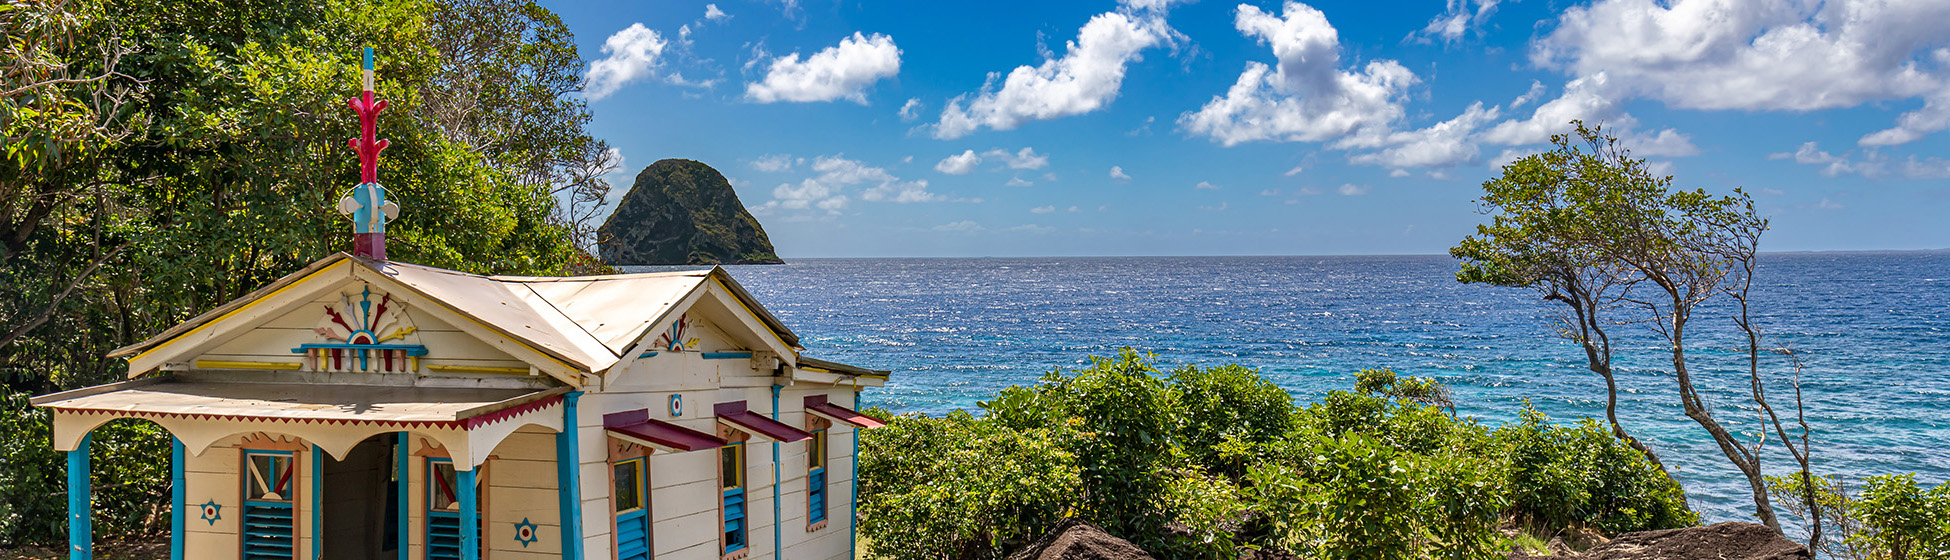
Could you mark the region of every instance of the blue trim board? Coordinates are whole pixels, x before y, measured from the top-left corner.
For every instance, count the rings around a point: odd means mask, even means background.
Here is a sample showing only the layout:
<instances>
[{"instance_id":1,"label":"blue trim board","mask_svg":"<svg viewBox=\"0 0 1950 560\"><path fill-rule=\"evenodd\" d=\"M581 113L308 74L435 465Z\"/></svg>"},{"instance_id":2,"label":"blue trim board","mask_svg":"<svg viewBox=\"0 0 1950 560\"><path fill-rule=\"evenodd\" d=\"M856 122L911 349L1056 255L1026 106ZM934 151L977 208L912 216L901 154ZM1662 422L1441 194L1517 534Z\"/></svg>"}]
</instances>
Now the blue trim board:
<instances>
[{"instance_id":1,"label":"blue trim board","mask_svg":"<svg viewBox=\"0 0 1950 560\"><path fill-rule=\"evenodd\" d=\"M780 450L780 444L775 438L772 443L771 462L774 476L773 493L773 516L771 520L774 530L775 559L782 558L782 526L781 517L780 466L779 460ZM772 388L772 398L771 417L775 422L779 420L779 408L782 386L774 384ZM751 353L745 353L745 357L749 357Z\"/></svg>"},{"instance_id":2,"label":"blue trim board","mask_svg":"<svg viewBox=\"0 0 1950 560\"><path fill-rule=\"evenodd\" d=\"M171 482L171 525L170 556L171 560L185 560L186 516L187 512L186 495L186 447L180 439L172 435Z\"/></svg>"},{"instance_id":3,"label":"blue trim board","mask_svg":"<svg viewBox=\"0 0 1950 560\"><path fill-rule=\"evenodd\" d=\"M318 446L314 445L310 449L311 461L310 477L312 482L311 500L308 506L311 513L311 519L310 526L307 531L311 556L315 560L319 559L322 555L320 534L323 528L322 519L324 480L322 468L324 453Z\"/></svg>"},{"instance_id":4,"label":"blue trim board","mask_svg":"<svg viewBox=\"0 0 1950 560\"><path fill-rule=\"evenodd\" d=\"M582 392L577 391L564 394L564 429L556 435L558 488L560 496L561 536L561 547L564 560L581 560L583 556L583 529L578 470L579 466L579 430L577 404Z\"/></svg>"},{"instance_id":5,"label":"blue trim board","mask_svg":"<svg viewBox=\"0 0 1950 560\"><path fill-rule=\"evenodd\" d=\"M70 554L70 560L90 560L92 556L92 515L90 510L91 500L90 452L92 445L92 434L86 434L74 450L68 452L68 495Z\"/></svg>"},{"instance_id":6,"label":"blue trim board","mask_svg":"<svg viewBox=\"0 0 1950 560\"><path fill-rule=\"evenodd\" d=\"M848 521L849 529L849 551L848 560L858 558L857 543L857 514L858 498L857 493L859 470L858 460L859 454L859 445L862 429L856 426L852 430L852 436L851 477L849 481L849 497L850 501ZM862 396L860 391L856 388L854 392L854 410L860 410Z\"/></svg>"},{"instance_id":7,"label":"blue trim board","mask_svg":"<svg viewBox=\"0 0 1950 560\"><path fill-rule=\"evenodd\" d=\"M748 359L753 356L753 352L706 352L701 354L703 359Z\"/></svg>"},{"instance_id":8,"label":"blue trim board","mask_svg":"<svg viewBox=\"0 0 1950 560\"><path fill-rule=\"evenodd\" d=\"M365 350L406 350L409 356L425 356L428 352L427 348L423 345L373 344L321 343L307 343L290 350L295 354L301 354L308 350L315 349L342 349Z\"/></svg>"},{"instance_id":9,"label":"blue trim board","mask_svg":"<svg viewBox=\"0 0 1950 560\"><path fill-rule=\"evenodd\" d=\"M479 534L479 516L477 494L477 470L471 468L467 470L456 469L456 482L461 487L457 489L460 512L460 522L461 544L460 556L462 560L476 560L480 559Z\"/></svg>"},{"instance_id":10,"label":"blue trim board","mask_svg":"<svg viewBox=\"0 0 1950 560\"><path fill-rule=\"evenodd\" d=\"M411 460L410 433L405 431L397 432L396 464L397 474L396 489L397 535L397 551L399 560L411 560L410 549L410 506L411 500L410 487Z\"/></svg>"},{"instance_id":11,"label":"blue trim board","mask_svg":"<svg viewBox=\"0 0 1950 560\"><path fill-rule=\"evenodd\" d=\"M639 359L644 358L648 358L656 356L660 353L656 351L646 351L638 356Z\"/></svg>"}]
</instances>

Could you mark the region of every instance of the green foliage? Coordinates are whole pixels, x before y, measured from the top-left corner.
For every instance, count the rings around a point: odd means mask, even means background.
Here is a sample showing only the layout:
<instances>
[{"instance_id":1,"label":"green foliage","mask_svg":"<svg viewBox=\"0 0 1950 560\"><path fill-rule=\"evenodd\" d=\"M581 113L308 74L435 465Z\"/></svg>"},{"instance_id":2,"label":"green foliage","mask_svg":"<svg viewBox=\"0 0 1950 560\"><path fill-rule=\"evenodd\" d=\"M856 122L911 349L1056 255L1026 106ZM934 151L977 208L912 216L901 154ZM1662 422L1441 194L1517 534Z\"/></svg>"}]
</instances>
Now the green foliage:
<instances>
[{"instance_id":1,"label":"green foliage","mask_svg":"<svg viewBox=\"0 0 1950 560\"><path fill-rule=\"evenodd\" d=\"M1876 560L1905 560L1927 558L1940 558L1950 555L1950 486L1941 485L1928 489L1921 488L1915 482L1913 474L1875 476L1866 479L1860 497L1851 504L1849 513L1861 522L1862 530L1848 536L1849 543L1864 554L1862 558Z\"/></svg>"},{"instance_id":2,"label":"green foliage","mask_svg":"<svg viewBox=\"0 0 1950 560\"><path fill-rule=\"evenodd\" d=\"M1418 377L1401 377L1391 370L1385 369L1365 369L1356 373L1355 390L1364 393L1445 408L1453 411L1454 404L1447 388L1440 383L1430 378Z\"/></svg>"},{"instance_id":3,"label":"green foliage","mask_svg":"<svg viewBox=\"0 0 1950 560\"><path fill-rule=\"evenodd\" d=\"M1553 528L1582 523L1613 533L1681 527L1698 524L1697 514L1688 508L1681 490L1641 454L1587 417L1574 426L1552 426L1545 415L1527 407L1517 423L1498 427L1493 436L1497 447L1507 453L1510 482L1511 512L1520 520L1535 527Z\"/></svg>"},{"instance_id":4,"label":"green foliage","mask_svg":"<svg viewBox=\"0 0 1950 560\"><path fill-rule=\"evenodd\" d=\"M998 558L1031 540L1060 519L1082 484L1075 455L1057 444L1049 429L1014 430L957 411L944 418L897 417L885 428L864 432L859 470L861 532L875 556L890 558L967 559Z\"/></svg>"},{"instance_id":5,"label":"green foliage","mask_svg":"<svg viewBox=\"0 0 1950 560\"><path fill-rule=\"evenodd\" d=\"M155 423L133 420L117 420L94 429L91 458L92 502L97 534L136 538L166 535L169 527L169 462L170 436ZM0 442L0 542L44 542L51 535L64 536L67 528L67 455L53 450L47 412L28 405L25 394L8 394L0 405ZM162 460L158 461L151 450L164 449Z\"/></svg>"},{"instance_id":6,"label":"green foliage","mask_svg":"<svg viewBox=\"0 0 1950 560\"><path fill-rule=\"evenodd\" d=\"M1437 382L1373 370L1358 375L1358 392L1337 391L1303 409L1251 369L1240 367L1182 367L1161 380L1146 358L1127 350L1114 359L1093 358L1083 370L1051 373L1035 385L1010 387L980 405L988 414L978 419L960 411L944 419L904 419L867 435L862 461L862 536L888 558L993 558L1011 551L1062 517L1083 517L1163 558L1230 559L1255 549L1334 559L1498 559L1511 542L1496 529L1500 519L1519 516L1550 531L1587 524L1611 531L1684 526L1697 521L1674 485L1642 456L1587 420L1578 426L1554 426L1532 411L1519 423L1492 430L1449 414L1426 397L1447 394ZM1011 441L1008 449L983 448L987 461L1020 460L1050 462L1054 481L1014 481L1009 476L1034 476L1038 468L979 466L959 448L991 441ZM981 501L999 488L1012 492L1013 501ZM998 519L1022 523L1006 530Z\"/></svg>"},{"instance_id":7,"label":"green foliage","mask_svg":"<svg viewBox=\"0 0 1950 560\"><path fill-rule=\"evenodd\" d=\"M590 262L574 245L575 216L564 216L555 193L573 190L577 201L606 186L587 172L606 147L585 132L589 114L577 95L581 65L572 36L554 15L529 0L318 1L12 0L0 4L10 57L0 58L0 89L23 92L0 101L0 122L7 158L0 166L0 382L9 394L38 394L121 379L127 366L103 356L351 245L351 228L331 206L358 178L357 159L344 142L358 133L356 115L343 104L360 90L360 46L378 47L377 90L391 106L379 116L380 135L392 143L380 158L380 175L403 214L388 225L390 258L478 273L555 274L585 270ZM10 401L0 445L9 450L7 473L0 473L0 546L63 543L62 516L45 514L61 504L60 459L32 451L45 445L46 419ZM97 523L137 536L168 514L139 499L165 486L169 447L154 426L114 424L96 430Z\"/></svg>"},{"instance_id":8,"label":"green foliage","mask_svg":"<svg viewBox=\"0 0 1950 560\"><path fill-rule=\"evenodd\" d=\"M1054 426L1064 446L1076 455L1083 486L1076 505L1082 515L1111 532L1144 544L1159 542L1163 537L1157 532L1167 518L1157 505L1165 489L1165 473L1174 457L1172 431L1174 424L1166 386L1144 357L1127 348L1116 358L1093 357L1091 366L1067 376L1058 371L1044 376L1042 383L1032 388L1011 387L995 400L980 404L1003 425L1018 430Z\"/></svg>"},{"instance_id":9,"label":"green foliage","mask_svg":"<svg viewBox=\"0 0 1950 560\"><path fill-rule=\"evenodd\" d=\"M1290 394L1259 375L1257 371L1236 365L1204 368L1187 365L1172 372L1168 378L1168 398L1175 413L1174 439L1194 464L1208 471L1237 479L1244 476L1246 464L1257 453L1253 450L1282 438L1291 427L1296 415Z\"/></svg>"}]
</instances>

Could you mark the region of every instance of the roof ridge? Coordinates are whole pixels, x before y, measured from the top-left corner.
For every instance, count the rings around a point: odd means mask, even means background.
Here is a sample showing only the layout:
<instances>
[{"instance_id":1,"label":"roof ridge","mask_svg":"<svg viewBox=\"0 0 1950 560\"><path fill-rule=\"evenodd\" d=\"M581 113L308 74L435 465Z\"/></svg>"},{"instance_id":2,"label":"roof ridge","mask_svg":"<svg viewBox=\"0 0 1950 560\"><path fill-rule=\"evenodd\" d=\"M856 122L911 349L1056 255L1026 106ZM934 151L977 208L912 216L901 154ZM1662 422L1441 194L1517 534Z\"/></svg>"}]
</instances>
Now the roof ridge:
<instances>
[{"instance_id":1,"label":"roof ridge","mask_svg":"<svg viewBox=\"0 0 1950 560\"><path fill-rule=\"evenodd\" d=\"M549 309L571 324L575 326L578 331L583 333L612 355L620 358L622 355L611 349L605 341L588 330L588 327L574 317L562 310L551 300L525 283L516 283L547 305Z\"/></svg>"}]
</instances>

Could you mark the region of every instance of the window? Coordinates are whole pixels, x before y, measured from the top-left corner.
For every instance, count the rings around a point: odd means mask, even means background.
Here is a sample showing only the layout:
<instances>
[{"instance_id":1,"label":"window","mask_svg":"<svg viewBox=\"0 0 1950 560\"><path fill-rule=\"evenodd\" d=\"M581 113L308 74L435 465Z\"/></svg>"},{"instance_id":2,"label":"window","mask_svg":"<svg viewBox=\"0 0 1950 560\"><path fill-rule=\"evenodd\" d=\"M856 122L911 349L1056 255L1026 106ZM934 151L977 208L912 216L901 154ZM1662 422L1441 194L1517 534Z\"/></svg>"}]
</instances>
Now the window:
<instances>
[{"instance_id":1,"label":"window","mask_svg":"<svg viewBox=\"0 0 1950 560\"><path fill-rule=\"evenodd\" d=\"M650 557L650 529L645 487L647 480L647 460L641 457L613 462L612 468L612 500L615 511L615 536L617 543L616 557L620 560L644 560Z\"/></svg>"},{"instance_id":2,"label":"window","mask_svg":"<svg viewBox=\"0 0 1950 560\"><path fill-rule=\"evenodd\" d=\"M723 492L722 511L723 521L723 549L726 554L742 550L746 547L746 524L747 518L744 482L745 450L742 443L733 443L720 448L721 470L721 477Z\"/></svg>"},{"instance_id":3,"label":"window","mask_svg":"<svg viewBox=\"0 0 1950 560\"><path fill-rule=\"evenodd\" d=\"M295 454L290 451L271 451L247 450L244 456L245 481L244 486L243 533L241 557L245 560L292 560L295 538L294 508L295 488Z\"/></svg>"},{"instance_id":4,"label":"window","mask_svg":"<svg viewBox=\"0 0 1950 560\"><path fill-rule=\"evenodd\" d=\"M828 431L824 429L811 431L813 438L809 441L808 476L808 525L822 523L826 518L826 467L828 451L827 437Z\"/></svg>"},{"instance_id":5,"label":"window","mask_svg":"<svg viewBox=\"0 0 1950 560\"><path fill-rule=\"evenodd\" d=\"M428 474L426 528L427 558L458 558L461 544L461 514L458 493L462 486L454 465L450 459L429 457L426 463ZM483 500L476 502L477 516L475 520L477 543L484 542L489 509ZM474 490L477 501L484 497L480 490L485 486L485 470L477 469L474 475ZM479 549L485 558L489 546L479 544Z\"/></svg>"},{"instance_id":6,"label":"window","mask_svg":"<svg viewBox=\"0 0 1950 560\"><path fill-rule=\"evenodd\" d=\"M288 452L264 453L254 452L247 454L249 477L247 486L246 501L276 501L289 502L292 498L292 455Z\"/></svg>"}]
</instances>

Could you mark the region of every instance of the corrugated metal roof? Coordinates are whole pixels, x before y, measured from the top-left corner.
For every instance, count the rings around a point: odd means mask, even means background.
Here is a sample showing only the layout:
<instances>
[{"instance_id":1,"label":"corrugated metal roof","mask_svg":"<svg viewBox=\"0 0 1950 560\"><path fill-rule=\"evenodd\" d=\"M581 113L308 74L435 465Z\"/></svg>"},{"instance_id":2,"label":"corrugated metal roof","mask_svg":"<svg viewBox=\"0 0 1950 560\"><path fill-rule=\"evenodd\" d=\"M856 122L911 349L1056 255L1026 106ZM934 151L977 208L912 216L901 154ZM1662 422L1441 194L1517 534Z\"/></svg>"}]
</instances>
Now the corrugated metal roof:
<instances>
[{"instance_id":1,"label":"corrugated metal roof","mask_svg":"<svg viewBox=\"0 0 1950 560\"><path fill-rule=\"evenodd\" d=\"M345 259L385 276L496 331L530 345L544 353L586 372L603 372L616 364L636 341L667 316L677 304L715 278L789 346L796 348L799 339L719 267L711 270L573 277L484 276L394 261L376 261L339 252L251 293L167 330L148 340L113 351L109 357L123 357L157 347L256 299L302 280L309 274Z\"/></svg>"}]
</instances>

